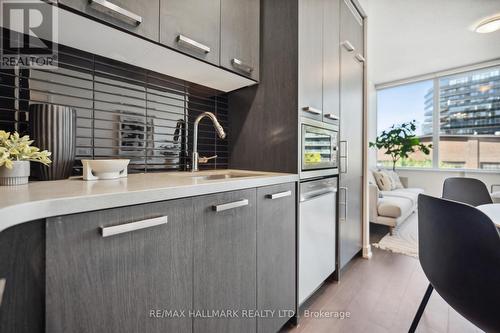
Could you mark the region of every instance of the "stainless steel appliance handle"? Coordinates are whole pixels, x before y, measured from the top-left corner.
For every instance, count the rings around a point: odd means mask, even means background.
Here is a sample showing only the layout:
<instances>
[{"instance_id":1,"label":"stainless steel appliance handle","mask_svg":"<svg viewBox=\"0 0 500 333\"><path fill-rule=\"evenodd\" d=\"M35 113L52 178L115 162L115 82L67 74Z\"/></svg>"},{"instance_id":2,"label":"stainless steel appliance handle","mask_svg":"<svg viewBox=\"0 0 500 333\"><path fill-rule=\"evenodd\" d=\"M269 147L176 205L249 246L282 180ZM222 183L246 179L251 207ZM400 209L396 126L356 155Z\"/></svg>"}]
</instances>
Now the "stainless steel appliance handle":
<instances>
[{"instance_id":1,"label":"stainless steel appliance handle","mask_svg":"<svg viewBox=\"0 0 500 333\"><path fill-rule=\"evenodd\" d=\"M236 68L240 70L249 74L253 71L253 67L236 58L233 58L231 61L231 65Z\"/></svg>"},{"instance_id":2,"label":"stainless steel appliance handle","mask_svg":"<svg viewBox=\"0 0 500 333\"><path fill-rule=\"evenodd\" d=\"M177 38L177 43L180 45L188 47L200 52L207 54L211 51L210 47L196 41L185 36L181 34L179 34Z\"/></svg>"},{"instance_id":3,"label":"stainless steel appliance handle","mask_svg":"<svg viewBox=\"0 0 500 333\"><path fill-rule=\"evenodd\" d=\"M247 206L249 203L248 199L243 199L241 200L223 204L217 205L212 206L213 210L217 212L225 211L228 210L240 207Z\"/></svg>"},{"instance_id":4,"label":"stainless steel appliance handle","mask_svg":"<svg viewBox=\"0 0 500 333\"><path fill-rule=\"evenodd\" d=\"M353 52L355 49L355 47L347 40L346 40L342 42L342 46L349 52Z\"/></svg>"},{"instance_id":5,"label":"stainless steel appliance handle","mask_svg":"<svg viewBox=\"0 0 500 333\"><path fill-rule=\"evenodd\" d=\"M337 191L336 189L333 189L325 191L315 193L310 195L302 195L300 199L300 202L305 202L310 200L319 198L324 196L329 195L333 193L336 193Z\"/></svg>"},{"instance_id":6,"label":"stainless steel appliance handle","mask_svg":"<svg viewBox=\"0 0 500 333\"><path fill-rule=\"evenodd\" d=\"M365 58L360 54L358 54L360 53L356 54L355 58L361 63L364 63L365 62Z\"/></svg>"},{"instance_id":7,"label":"stainless steel appliance handle","mask_svg":"<svg viewBox=\"0 0 500 333\"><path fill-rule=\"evenodd\" d=\"M339 187L339 190L344 191L344 201L343 203L339 203L339 205L343 205L344 207L344 213L343 218L341 218L339 219L346 221L347 219L348 209L347 205L348 207L347 201L348 203L348 188L346 187Z\"/></svg>"},{"instance_id":8,"label":"stainless steel appliance handle","mask_svg":"<svg viewBox=\"0 0 500 333\"><path fill-rule=\"evenodd\" d=\"M266 195L267 198L272 200L285 197L288 197L292 195L292 191L289 190L287 191L271 194Z\"/></svg>"},{"instance_id":9,"label":"stainless steel appliance handle","mask_svg":"<svg viewBox=\"0 0 500 333\"><path fill-rule=\"evenodd\" d=\"M339 154L340 161L340 165L339 172L342 173L347 174L348 172L348 141L343 140L339 142L340 144L340 156ZM342 159L346 160L345 161L345 167L344 169L342 168L343 162L342 164ZM343 142L345 144L345 148L343 151L342 146Z\"/></svg>"},{"instance_id":10,"label":"stainless steel appliance handle","mask_svg":"<svg viewBox=\"0 0 500 333\"><path fill-rule=\"evenodd\" d=\"M313 114L318 115L322 114L322 110L309 106L307 106L303 108L303 111Z\"/></svg>"},{"instance_id":11,"label":"stainless steel appliance handle","mask_svg":"<svg viewBox=\"0 0 500 333\"><path fill-rule=\"evenodd\" d=\"M332 113L327 113L329 114L326 114L323 116L329 119L335 120L339 120L339 117Z\"/></svg>"},{"instance_id":12,"label":"stainless steel appliance handle","mask_svg":"<svg viewBox=\"0 0 500 333\"><path fill-rule=\"evenodd\" d=\"M163 216L161 217L153 218L124 224L106 227L100 227L102 237L107 237L125 233L143 229L148 228L155 226L166 224L168 223L168 216Z\"/></svg>"},{"instance_id":13,"label":"stainless steel appliance handle","mask_svg":"<svg viewBox=\"0 0 500 333\"><path fill-rule=\"evenodd\" d=\"M89 0L89 4L94 7L100 11L113 16L127 23L131 23L135 25L139 25L143 22L143 18L140 16L121 7L106 0Z\"/></svg>"}]
</instances>

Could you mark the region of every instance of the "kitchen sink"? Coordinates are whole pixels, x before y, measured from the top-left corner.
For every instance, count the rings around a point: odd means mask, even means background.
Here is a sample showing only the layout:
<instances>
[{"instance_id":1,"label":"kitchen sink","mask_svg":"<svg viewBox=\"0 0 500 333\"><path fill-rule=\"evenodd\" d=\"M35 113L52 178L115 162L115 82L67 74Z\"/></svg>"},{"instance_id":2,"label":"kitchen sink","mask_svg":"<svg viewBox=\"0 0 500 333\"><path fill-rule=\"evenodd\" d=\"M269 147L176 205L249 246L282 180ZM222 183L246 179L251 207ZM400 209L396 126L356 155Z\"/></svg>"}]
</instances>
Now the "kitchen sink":
<instances>
[{"instance_id":1,"label":"kitchen sink","mask_svg":"<svg viewBox=\"0 0 500 333\"><path fill-rule=\"evenodd\" d=\"M207 180L215 180L228 179L237 178L250 177L261 176L264 174L246 173L239 173L231 172L229 173L214 174L202 175L192 175L192 177L196 179Z\"/></svg>"}]
</instances>

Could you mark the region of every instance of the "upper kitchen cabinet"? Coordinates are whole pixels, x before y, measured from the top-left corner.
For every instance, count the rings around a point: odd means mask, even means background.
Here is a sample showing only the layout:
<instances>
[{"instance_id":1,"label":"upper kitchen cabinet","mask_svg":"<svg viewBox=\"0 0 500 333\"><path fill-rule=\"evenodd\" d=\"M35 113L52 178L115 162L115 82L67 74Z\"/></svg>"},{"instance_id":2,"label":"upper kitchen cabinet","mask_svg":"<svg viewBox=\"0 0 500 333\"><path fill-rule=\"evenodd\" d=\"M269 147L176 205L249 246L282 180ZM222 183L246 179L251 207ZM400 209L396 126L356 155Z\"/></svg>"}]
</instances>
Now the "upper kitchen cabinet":
<instances>
[{"instance_id":1,"label":"upper kitchen cabinet","mask_svg":"<svg viewBox=\"0 0 500 333\"><path fill-rule=\"evenodd\" d=\"M82 12L87 15L91 16L126 30L155 41L159 40L158 28L159 24L158 7L159 9L159 0L144 0L140 1L132 0L114 0L110 1L104 0L59 0L58 3L75 10Z\"/></svg>"},{"instance_id":2,"label":"upper kitchen cabinet","mask_svg":"<svg viewBox=\"0 0 500 333\"><path fill-rule=\"evenodd\" d=\"M363 20L351 2L342 1L340 9L341 18L340 16L341 24L340 43L345 51L355 57L358 62L363 63L365 59L363 58L364 50L364 39Z\"/></svg>"},{"instance_id":3,"label":"upper kitchen cabinet","mask_svg":"<svg viewBox=\"0 0 500 333\"><path fill-rule=\"evenodd\" d=\"M339 81L340 69L339 52L340 4L340 0L324 0L323 23L323 121L338 124L340 103L340 88Z\"/></svg>"},{"instance_id":4,"label":"upper kitchen cabinet","mask_svg":"<svg viewBox=\"0 0 500 333\"><path fill-rule=\"evenodd\" d=\"M340 0L312 0L308 1L300 0L299 5L299 76L298 80L299 98L299 107L301 116L315 119L321 121L338 124L339 116L339 74L340 70L339 53L339 26Z\"/></svg>"},{"instance_id":5,"label":"upper kitchen cabinet","mask_svg":"<svg viewBox=\"0 0 500 333\"><path fill-rule=\"evenodd\" d=\"M165 45L182 52L216 65L219 65L220 36L220 0L160 0L160 42Z\"/></svg>"},{"instance_id":6,"label":"upper kitchen cabinet","mask_svg":"<svg viewBox=\"0 0 500 333\"><path fill-rule=\"evenodd\" d=\"M220 65L228 69L251 78L255 80L259 80L259 67L260 41L259 34L260 0L221 0L221 46Z\"/></svg>"},{"instance_id":7,"label":"upper kitchen cabinet","mask_svg":"<svg viewBox=\"0 0 500 333\"><path fill-rule=\"evenodd\" d=\"M322 87L323 75L323 24L322 20L323 14L323 4L324 0L299 0L299 51L298 92L299 108L303 116L315 119L321 121L323 113Z\"/></svg>"}]
</instances>

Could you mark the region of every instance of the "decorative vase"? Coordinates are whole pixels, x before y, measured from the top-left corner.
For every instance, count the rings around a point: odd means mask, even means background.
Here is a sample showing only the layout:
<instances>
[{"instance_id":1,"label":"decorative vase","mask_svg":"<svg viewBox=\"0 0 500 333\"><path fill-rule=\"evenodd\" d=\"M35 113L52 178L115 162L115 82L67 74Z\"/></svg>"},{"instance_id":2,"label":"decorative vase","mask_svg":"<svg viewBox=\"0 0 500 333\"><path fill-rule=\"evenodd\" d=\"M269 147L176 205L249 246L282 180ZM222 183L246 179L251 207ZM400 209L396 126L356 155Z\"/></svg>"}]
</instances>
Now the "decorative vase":
<instances>
[{"instance_id":1,"label":"decorative vase","mask_svg":"<svg viewBox=\"0 0 500 333\"><path fill-rule=\"evenodd\" d=\"M9 169L4 166L0 167L0 186L8 186L23 185L28 184L30 173L30 161L13 161L13 168Z\"/></svg>"},{"instance_id":2,"label":"decorative vase","mask_svg":"<svg viewBox=\"0 0 500 333\"><path fill-rule=\"evenodd\" d=\"M48 104L32 104L30 107L30 118L31 138L41 150L47 150L52 153L51 158L52 162L49 166L37 165L34 171L35 176L40 180L51 180L66 179L71 176L75 159L76 143L76 113L75 109L65 106Z\"/></svg>"}]
</instances>

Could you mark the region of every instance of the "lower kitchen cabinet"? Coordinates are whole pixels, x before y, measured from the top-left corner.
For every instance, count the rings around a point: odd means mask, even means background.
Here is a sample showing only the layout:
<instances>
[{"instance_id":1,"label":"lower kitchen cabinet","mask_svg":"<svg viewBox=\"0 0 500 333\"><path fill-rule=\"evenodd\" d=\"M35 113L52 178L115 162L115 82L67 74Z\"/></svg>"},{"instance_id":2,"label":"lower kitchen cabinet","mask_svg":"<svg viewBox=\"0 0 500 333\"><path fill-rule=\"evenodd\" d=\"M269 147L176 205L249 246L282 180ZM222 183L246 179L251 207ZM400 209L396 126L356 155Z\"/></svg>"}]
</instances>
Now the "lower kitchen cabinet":
<instances>
[{"instance_id":1,"label":"lower kitchen cabinet","mask_svg":"<svg viewBox=\"0 0 500 333\"><path fill-rule=\"evenodd\" d=\"M194 332L214 333L225 332L256 332L256 318L242 317L243 311L256 309L256 189L249 189L199 197L194 199L194 218L195 222L194 235L194 310L200 312L200 316L196 315L194 319ZM238 311L235 318L231 318L232 311ZM217 315L213 311L219 311L225 315Z\"/></svg>"},{"instance_id":2,"label":"lower kitchen cabinet","mask_svg":"<svg viewBox=\"0 0 500 333\"><path fill-rule=\"evenodd\" d=\"M245 332L258 333L277 332L295 313L296 285L295 281L296 183L288 183L161 202L48 218L45 225L45 331L53 333L72 332L92 333L155 332Z\"/></svg>"},{"instance_id":3,"label":"lower kitchen cabinet","mask_svg":"<svg viewBox=\"0 0 500 333\"><path fill-rule=\"evenodd\" d=\"M52 218L46 221L46 332L56 333L61 332L191 332L192 324L190 317L172 318L161 318L162 313L153 312L157 310L188 310L192 308L192 280L193 266L192 243L193 221L192 198L133 206ZM101 229L115 225L114 229Z\"/></svg>"},{"instance_id":4,"label":"lower kitchen cabinet","mask_svg":"<svg viewBox=\"0 0 500 333\"><path fill-rule=\"evenodd\" d=\"M296 252L295 241L296 237L295 184L290 183L259 188L257 192L257 309L265 315L257 319L257 332L262 333L278 332L281 327L294 315L296 299L295 289L296 285Z\"/></svg>"}]
</instances>

